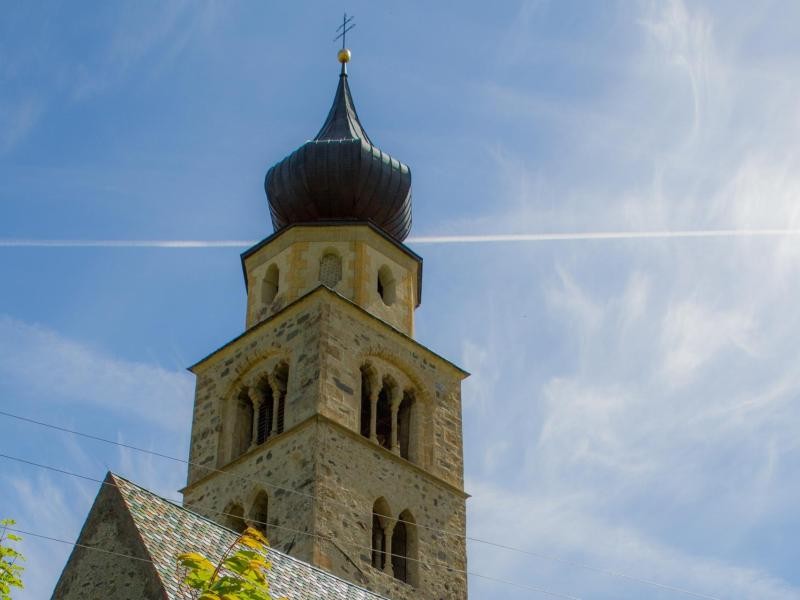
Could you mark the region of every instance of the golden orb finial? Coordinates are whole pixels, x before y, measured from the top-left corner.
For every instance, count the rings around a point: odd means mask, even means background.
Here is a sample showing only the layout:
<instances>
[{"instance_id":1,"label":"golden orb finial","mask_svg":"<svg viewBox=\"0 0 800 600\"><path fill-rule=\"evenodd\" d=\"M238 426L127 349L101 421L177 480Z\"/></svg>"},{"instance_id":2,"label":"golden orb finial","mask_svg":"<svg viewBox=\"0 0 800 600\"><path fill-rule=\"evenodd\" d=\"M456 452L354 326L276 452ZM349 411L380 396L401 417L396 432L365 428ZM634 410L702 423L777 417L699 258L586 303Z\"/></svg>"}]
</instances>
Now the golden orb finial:
<instances>
[{"instance_id":1,"label":"golden orb finial","mask_svg":"<svg viewBox=\"0 0 800 600\"><path fill-rule=\"evenodd\" d=\"M348 63L351 59L352 54L350 50L346 48L342 48L338 53L337 57L339 62L343 64Z\"/></svg>"}]
</instances>

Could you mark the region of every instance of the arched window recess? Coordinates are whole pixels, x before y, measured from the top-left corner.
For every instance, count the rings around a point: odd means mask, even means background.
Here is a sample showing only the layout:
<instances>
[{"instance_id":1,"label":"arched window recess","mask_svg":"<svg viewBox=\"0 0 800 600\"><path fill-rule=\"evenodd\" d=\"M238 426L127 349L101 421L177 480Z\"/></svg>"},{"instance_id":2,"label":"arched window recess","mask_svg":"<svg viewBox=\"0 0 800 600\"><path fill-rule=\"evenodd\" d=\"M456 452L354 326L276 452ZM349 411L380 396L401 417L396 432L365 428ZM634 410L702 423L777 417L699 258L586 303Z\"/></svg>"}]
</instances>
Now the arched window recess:
<instances>
[{"instance_id":1,"label":"arched window recess","mask_svg":"<svg viewBox=\"0 0 800 600\"><path fill-rule=\"evenodd\" d=\"M374 502L372 513L371 542L371 566L413 586L418 586L418 542L416 522L411 512L407 509L401 512L398 518L392 518L390 508L384 497L382 497Z\"/></svg>"},{"instance_id":2,"label":"arched window recess","mask_svg":"<svg viewBox=\"0 0 800 600\"><path fill-rule=\"evenodd\" d=\"M225 510L223 515L224 521L224 526L241 534L246 528L246 523L244 519L244 508L239 504L229 504Z\"/></svg>"},{"instance_id":3,"label":"arched window recess","mask_svg":"<svg viewBox=\"0 0 800 600\"><path fill-rule=\"evenodd\" d=\"M243 454L250 448L253 438L253 434L255 418L255 411L249 388L242 388L239 392L233 399L233 407L232 413L229 417L231 422L230 445L230 459L232 460L237 458Z\"/></svg>"},{"instance_id":4,"label":"arched window recess","mask_svg":"<svg viewBox=\"0 0 800 600\"><path fill-rule=\"evenodd\" d=\"M283 360L277 364L271 373L256 379L249 379L229 401L228 408L222 409L224 417L218 464L234 460L249 450L265 442L272 437L284 431L286 419L286 401L289 371L289 364Z\"/></svg>"},{"instance_id":5,"label":"arched window recess","mask_svg":"<svg viewBox=\"0 0 800 600\"><path fill-rule=\"evenodd\" d=\"M395 445L395 434L396 430L393 426L394 422L394 396L398 387L390 377L384 377L381 388L378 393L375 404L375 440L379 445L391 451Z\"/></svg>"},{"instance_id":6,"label":"arched window recess","mask_svg":"<svg viewBox=\"0 0 800 600\"><path fill-rule=\"evenodd\" d=\"M396 284L394 276L391 270L387 265L383 265L379 270L377 276L377 292L383 303L388 306L393 304L396 299Z\"/></svg>"},{"instance_id":7,"label":"arched window recess","mask_svg":"<svg viewBox=\"0 0 800 600\"><path fill-rule=\"evenodd\" d=\"M368 364L361 366L361 398L360 421L359 429L362 436L370 439L374 439L372 433L374 429L372 418L374 412L372 408L373 400L373 391L377 388L375 380L374 372Z\"/></svg>"},{"instance_id":8,"label":"arched window recess","mask_svg":"<svg viewBox=\"0 0 800 600\"><path fill-rule=\"evenodd\" d=\"M374 568L385 571L391 568L391 561L387 561L387 549L389 546L390 527L392 522L391 516L391 511L385 498L381 497L374 502L372 512L371 541L371 563Z\"/></svg>"},{"instance_id":9,"label":"arched window recess","mask_svg":"<svg viewBox=\"0 0 800 600\"><path fill-rule=\"evenodd\" d=\"M289 367L286 362L282 362L277 365L270 378L270 382L275 400L275 413L273 430L275 434L283 433L285 426L285 410L288 381Z\"/></svg>"},{"instance_id":10,"label":"arched window recess","mask_svg":"<svg viewBox=\"0 0 800 600\"><path fill-rule=\"evenodd\" d=\"M279 269L276 264L273 263L268 267L261 285L261 302L268 307L275 299L279 291L280 274Z\"/></svg>"},{"instance_id":11,"label":"arched window recess","mask_svg":"<svg viewBox=\"0 0 800 600\"><path fill-rule=\"evenodd\" d=\"M413 452L412 442L414 442L412 433L415 429L415 397L412 390L405 390L396 413L397 451L403 459L415 461L416 457Z\"/></svg>"},{"instance_id":12,"label":"arched window recess","mask_svg":"<svg viewBox=\"0 0 800 600\"><path fill-rule=\"evenodd\" d=\"M418 458L417 452L419 423L418 410L415 391L411 387L402 388L391 375L380 375L376 368L368 363L361 366L361 388L359 433L365 437L409 461L417 462Z\"/></svg>"},{"instance_id":13,"label":"arched window recess","mask_svg":"<svg viewBox=\"0 0 800 600\"><path fill-rule=\"evenodd\" d=\"M269 499L267 494L265 491L261 490L255 498L251 511L251 518L252 526L260 531L266 536L267 534L269 519Z\"/></svg>"},{"instance_id":14,"label":"arched window recess","mask_svg":"<svg viewBox=\"0 0 800 600\"><path fill-rule=\"evenodd\" d=\"M418 586L418 544L416 523L413 516L409 510L404 510L400 515L393 528L391 538L392 572L394 577L413 586Z\"/></svg>"}]
</instances>

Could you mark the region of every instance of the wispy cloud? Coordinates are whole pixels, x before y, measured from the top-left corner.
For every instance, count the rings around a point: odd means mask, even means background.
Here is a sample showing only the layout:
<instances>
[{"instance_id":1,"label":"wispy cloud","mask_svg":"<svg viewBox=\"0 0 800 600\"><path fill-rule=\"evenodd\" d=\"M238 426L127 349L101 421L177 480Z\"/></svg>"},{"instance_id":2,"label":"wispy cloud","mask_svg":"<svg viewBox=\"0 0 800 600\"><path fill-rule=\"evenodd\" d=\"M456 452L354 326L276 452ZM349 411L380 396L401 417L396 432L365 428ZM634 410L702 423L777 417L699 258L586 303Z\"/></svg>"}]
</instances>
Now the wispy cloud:
<instances>
[{"instance_id":1,"label":"wispy cloud","mask_svg":"<svg viewBox=\"0 0 800 600\"><path fill-rule=\"evenodd\" d=\"M192 2L178 1L155 5L144 11L137 5L109 5L94 13L93 19L83 24L85 30L70 33L90 40L102 48L87 56L54 42L64 31L55 8L31 7L11 11L3 33L6 38L0 48L3 59L0 73L0 154L10 152L32 132L51 107L85 101L126 84L135 75L140 83L159 76L174 63L193 39L213 24L224 7L211 1ZM17 36L21 30L27 31L25 36Z\"/></svg>"},{"instance_id":2,"label":"wispy cloud","mask_svg":"<svg viewBox=\"0 0 800 600\"><path fill-rule=\"evenodd\" d=\"M467 446L479 442L492 457L504 440L503 460L469 462L472 533L630 573L721 598L796 598L798 582L781 570L780 549L763 537L795 535L799 486L792 474L800 467L800 444L793 433L800 422L800 354L794 341L800 334L794 299L800 294L800 246L791 235L767 239L745 233L754 230L795 230L799 225L800 160L795 147L800 128L796 105L800 81L782 65L784 77L746 51L749 37L739 37L749 14L702 11L677 1L640 5L641 48L627 60L618 87L586 109L602 118L580 119L581 103L566 106L556 126L575 143L562 165L551 171L521 157L519 149L494 148L499 193L489 214L448 224L443 228L480 236L480 231L528 231L633 230L653 243L563 244L556 255L545 243L496 247L471 266L470 277L479 282L464 314L479 313L504 333L499 338L478 325L469 329L462 356L477 382L465 384L466 395L494 385L494 396L481 400L496 410L477 430L468 426ZM472 547L474 559L510 576L530 569L538 582L553 582L559 591L602 598L679 597L507 554ZM522 296L531 306L545 306L546 324L522 320L512 299ZM516 90L514 103L524 127L525 92ZM498 306L493 303L495 289L505 289L510 300ZM630 151L608 156L620 147L613 136L621 136ZM534 101L530 123L540 123L541 109ZM684 242L668 244L672 231ZM560 109L555 101L548 109L557 117Z\"/></svg>"},{"instance_id":3,"label":"wispy cloud","mask_svg":"<svg viewBox=\"0 0 800 600\"><path fill-rule=\"evenodd\" d=\"M77 416L91 414L78 429L111 437L115 429L118 442L129 442L177 457L186 457L186 432L191 420L193 381L189 374L164 369L158 366L123 360L41 326L0 315L0 394L6 408L31 400L37 415L56 414L53 407L68 407ZM4 517L15 518L20 529L65 540L75 540L101 484L0 458L0 502ZM43 430L25 424L21 439L42 440L38 443L6 443L3 453L101 480L106 470L112 470L173 498L186 479L184 465L62 433L43 434ZM22 549L26 557L26 589L20 598L46 598L51 594L61 568L72 550L71 546L23 535ZM104 421L103 431L93 430L87 422ZM4 419L0 425L8 428L14 422Z\"/></svg>"},{"instance_id":4,"label":"wispy cloud","mask_svg":"<svg viewBox=\"0 0 800 600\"><path fill-rule=\"evenodd\" d=\"M35 96L16 101L10 100L3 101L0 95L0 154L6 153L18 144L36 125L43 113L44 107L43 101Z\"/></svg>"},{"instance_id":5,"label":"wispy cloud","mask_svg":"<svg viewBox=\"0 0 800 600\"><path fill-rule=\"evenodd\" d=\"M47 328L0 315L0 371L3 393L24 393L43 402L69 403L75 405L91 405L113 411L119 415L130 415L172 430L184 430L190 419L193 394L193 381L191 376L185 373L170 371L157 366L121 360L80 343L66 338Z\"/></svg>"},{"instance_id":6,"label":"wispy cloud","mask_svg":"<svg viewBox=\"0 0 800 600\"><path fill-rule=\"evenodd\" d=\"M476 498L471 507L474 522L482 524L473 530L473 535L490 539L502 530L505 543L532 550L540 556L524 555L478 544L472 546L471 561L489 572L530 573L539 581L554 581L558 590L586 598L600 597L665 599L700 597L711 598L754 598L774 600L788 600L796 597L798 590L759 568L728 564L724 561L684 552L632 528L594 517L590 511L576 510L568 498L558 501L552 498L532 498L529 493L515 493L501 487L486 486L476 482L470 482ZM630 575L631 579L612 574ZM653 582L647 584L635 579Z\"/></svg>"},{"instance_id":7,"label":"wispy cloud","mask_svg":"<svg viewBox=\"0 0 800 600\"><path fill-rule=\"evenodd\" d=\"M116 7L115 17L106 40L106 51L97 53L100 62L76 64L71 93L73 99L79 101L87 99L123 82L133 70L143 64L147 64L147 77L158 74L178 57L195 34L212 23L221 6L211 1L193 2L180 0L157 6L157 10L143 12L133 5L120 5Z\"/></svg>"}]
</instances>

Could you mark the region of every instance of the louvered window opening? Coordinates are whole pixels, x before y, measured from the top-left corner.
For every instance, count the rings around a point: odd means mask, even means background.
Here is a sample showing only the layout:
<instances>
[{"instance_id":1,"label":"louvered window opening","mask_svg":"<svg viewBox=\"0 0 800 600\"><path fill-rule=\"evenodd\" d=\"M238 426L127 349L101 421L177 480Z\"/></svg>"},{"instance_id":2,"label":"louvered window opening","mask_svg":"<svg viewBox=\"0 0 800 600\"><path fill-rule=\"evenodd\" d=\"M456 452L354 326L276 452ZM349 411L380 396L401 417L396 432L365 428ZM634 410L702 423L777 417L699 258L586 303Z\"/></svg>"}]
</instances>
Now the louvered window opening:
<instances>
[{"instance_id":1,"label":"louvered window opening","mask_svg":"<svg viewBox=\"0 0 800 600\"><path fill-rule=\"evenodd\" d=\"M360 431L361 435L367 438L370 438L371 418L371 408L370 387L369 378L366 372L362 368L361 377L361 394Z\"/></svg>"},{"instance_id":2,"label":"louvered window opening","mask_svg":"<svg viewBox=\"0 0 800 600\"><path fill-rule=\"evenodd\" d=\"M280 394L277 409L276 430L276 434L281 434L284 430L285 408L285 393Z\"/></svg>"},{"instance_id":3,"label":"louvered window opening","mask_svg":"<svg viewBox=\"0 0 800 600\"><path fill-rule=\"evenodd\" d=\"M257 435L256 443L260 444L266 441L269 437L272 425L273 415L273 396L271 388L266 387L264 401L260 404L258 412Z\"/></svg>"},{"instance_id":4,"label":"louvered window opening","mask_svg":"<svg viewBox=\"0 0 800 600\"><path fill-rule=\"evenodd\" d=\"M392 423L391 406L389 390L385 384L379 394L376 409L376 437L379 444L385 448L391 450L391 439Z\"/></svg>"}]
</instances>

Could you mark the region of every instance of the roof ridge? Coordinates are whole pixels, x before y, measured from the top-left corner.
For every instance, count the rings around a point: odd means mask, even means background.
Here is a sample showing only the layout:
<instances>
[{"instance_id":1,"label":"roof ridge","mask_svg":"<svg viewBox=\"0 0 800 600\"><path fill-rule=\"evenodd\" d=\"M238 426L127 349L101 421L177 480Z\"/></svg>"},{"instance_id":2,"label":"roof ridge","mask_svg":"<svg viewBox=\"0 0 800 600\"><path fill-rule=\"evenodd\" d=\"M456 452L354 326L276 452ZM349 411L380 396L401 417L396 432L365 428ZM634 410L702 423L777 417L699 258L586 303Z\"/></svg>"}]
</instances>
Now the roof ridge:
<instances>
[{"instance_id":1,"label":"roof ridge","mask_svg":"<svg viewBox=\"0 0 800 600\"><path fill-rule=\"evenodd\" d=\"M188 513L193 516L201 519L213 525L234 533L237 533L235 531L207 517L189 509L173 500L164 497L128 479L110 471L109 474L113 477L122 481L150 495L159 499L175 508Z\"/></svg>"},{"instance_id":2,"label":"roof ridge","mask_svg":"<svg viewBox=\"0 0 800 600\"><path fill-rule=\"evenodd\" d=\"M119 480L132 485L146 492L147 490L117 475L109 470L105 478L114 480L114 488L119 495L125 509L126 516L130 521L138 541L149 560L152 571L159 584L165 600L169 600L169 595L168 588L156 561L158 559L153 554L139 527L132 507L125 492L119 485Z\"/></svg>"},{"instance_id":3,"label":"roof ridge","mask_svg":"<svg viewBox=\"0 0 800 600\"><path fill-rule=\"evenodd\" d=\"M171 507L180 510L194 518L200 519L215 527L237 536L240 535L235 531L217 522L156 493L110 470L106 476L135 488L141 492L165 503ZM391 600L386 597L353 582L340 577L317 566L281 551L273 546L269 546L267 552L268 554L273 552L285 559L310 569L324 576L337 580L349 586L370 594L375 598L385 600ZM117 485L123 500L130 511L130 507L125 496L125 491ZM146 540L142 539L143 545L155 565L155 560L148 548ZM159 578L163 585L161 575L156 567ZM142 536L137 525L137 535Z\"/></svg>"}]
</instances>

